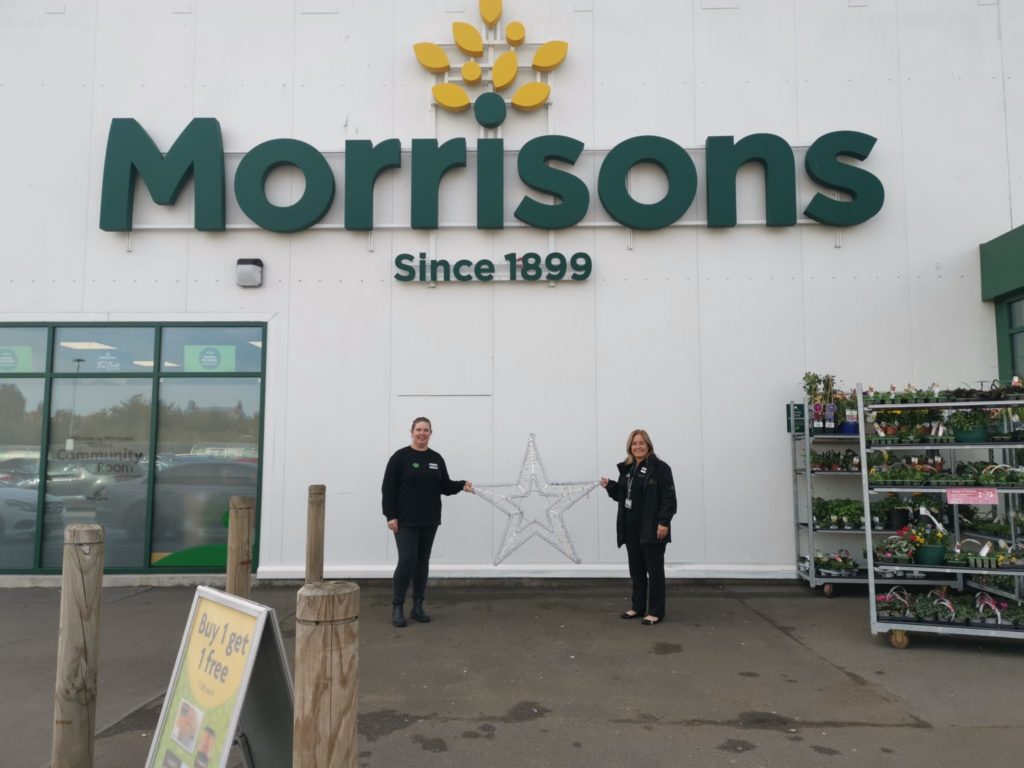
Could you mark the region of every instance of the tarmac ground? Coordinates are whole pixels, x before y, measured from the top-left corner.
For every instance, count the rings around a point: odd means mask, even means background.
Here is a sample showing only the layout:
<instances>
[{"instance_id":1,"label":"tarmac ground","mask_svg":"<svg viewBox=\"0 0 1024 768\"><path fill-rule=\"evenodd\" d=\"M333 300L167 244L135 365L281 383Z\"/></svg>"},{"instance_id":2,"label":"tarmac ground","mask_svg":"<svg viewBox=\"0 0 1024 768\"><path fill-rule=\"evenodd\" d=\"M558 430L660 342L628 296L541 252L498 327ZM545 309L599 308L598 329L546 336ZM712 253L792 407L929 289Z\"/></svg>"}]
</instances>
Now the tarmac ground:
<instances>
[{"instance_id":1,"label":"tarmac ground","mask_svg":"<svg viewBox=\"0 0 1024 768\"><path fill-rule=\"evenodd\" d=\"M911 634L911 647L899 651L870 633L864 589L839 590L831 600L796 583L670 583L667 621L653 628L617 618L628 605L628 582L440 584L429 589L427 606L434 620L402 629L391 627L389 582L361 582L359 708L359 764L361 768L484 766L491 768L626 766L899 767L1018 764L1024 751L1024 641ZM195 590L182 587L105 588L102 596L96 767L143 766ZM0 669L4 683L0 723L4 766L47 766L53 709L59 597L57 588L0 589ZM296 586L256 586L252 598L275 609L292 663Z\"/></svg>"}]
</instances>

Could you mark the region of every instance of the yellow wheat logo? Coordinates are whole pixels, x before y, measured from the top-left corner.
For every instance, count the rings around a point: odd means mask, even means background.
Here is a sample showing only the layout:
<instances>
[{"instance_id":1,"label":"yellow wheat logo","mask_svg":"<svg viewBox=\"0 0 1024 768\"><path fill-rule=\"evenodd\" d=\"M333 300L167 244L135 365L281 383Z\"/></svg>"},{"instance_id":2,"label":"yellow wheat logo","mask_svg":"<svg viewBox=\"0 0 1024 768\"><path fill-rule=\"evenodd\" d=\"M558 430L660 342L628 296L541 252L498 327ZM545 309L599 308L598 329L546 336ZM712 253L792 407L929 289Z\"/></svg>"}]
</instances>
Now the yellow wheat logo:
<instances>
[{"instance_id":1,"label":"yellow wheat logo","mask_svg":"<svg viewBox=\"0 0 1024 768\"><path fill-rule=\"evenodd\" d=\"M431 42L420 42L413 46L417 60L429 72L444 76L444 81L435 85L432 90L435 102L446 111L461 112L473 106L476 119L485 127L492 128L501 124L506 114L505 98L498 94L513 87L520 72L517 50L526 43L526 28L521 22L513 21L505 25L503 42L498 25L502 15L502 0L479 0L480 14L485 26L483 33L467 22L454 22L452 28L454 47L468 58L460 65L457 76L449 74L453 67L448 55L442 46ZM561 65L568 52L568 42L555 40L538 45L530 65L537 75L514 90L509 103L518 110L531 111L542 107L550 97L551 86L541 78ZM491 87L472 102L468 86ZM507 43L508 50L495 57L495 49Z\"/></svg>"}]
</instances>

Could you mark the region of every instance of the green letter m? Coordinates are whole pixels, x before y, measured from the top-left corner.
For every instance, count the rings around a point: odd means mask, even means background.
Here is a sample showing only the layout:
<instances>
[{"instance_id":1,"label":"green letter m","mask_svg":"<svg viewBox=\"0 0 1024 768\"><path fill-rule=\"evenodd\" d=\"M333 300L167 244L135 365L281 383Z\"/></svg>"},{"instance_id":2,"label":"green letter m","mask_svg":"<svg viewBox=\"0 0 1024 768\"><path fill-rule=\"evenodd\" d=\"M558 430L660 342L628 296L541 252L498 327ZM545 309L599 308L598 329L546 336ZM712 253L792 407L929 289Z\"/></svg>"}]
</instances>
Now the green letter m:
<instances>
[{"instance_id":1,"label":"green letter m","mask_svg":"<svg viewBox=\"0 0 1024 768\"><path fill-rule=\"evenodd\" d=\"M141 175L154 202L161 205L173 205L189 176L194 176L195 226L197 230L216 231L225 230L225 207L223 146L219 122L213 118L194 118L175 141L165 157L134 118L116 118L111 121L105 160L101 195L100 228L106 231L131 231L132 225L136 174Z\"/></svg>"}]
</instances>

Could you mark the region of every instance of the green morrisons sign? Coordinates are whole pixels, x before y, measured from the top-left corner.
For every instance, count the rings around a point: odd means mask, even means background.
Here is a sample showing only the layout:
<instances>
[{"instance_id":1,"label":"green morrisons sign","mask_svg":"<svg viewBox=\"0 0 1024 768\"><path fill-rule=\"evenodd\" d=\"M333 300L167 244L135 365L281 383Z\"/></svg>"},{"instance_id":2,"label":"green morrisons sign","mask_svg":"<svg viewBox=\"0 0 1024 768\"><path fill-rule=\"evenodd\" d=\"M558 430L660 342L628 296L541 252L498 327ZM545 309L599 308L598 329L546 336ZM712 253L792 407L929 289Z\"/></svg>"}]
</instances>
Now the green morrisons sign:
<instances>
[{"instance_id":1,"label":"green morrisons sign","mask_svg":"<svg viewBox=\"0 0 1024 768\"><path fill-rule=\"evenodd\" d=\"M164 154L135 119L118 117L111 122L105 158L99 227L106 231L132 231L135 182L141 176L156 204L173 205L187 180L194 179L195 228L204 232L225 230L225 165L220 123L214 118L194 118ZM597 192L602 206L620 225L639 230L655 230L670 226L684 215L696 197L698 176L694 162L685 149L667 138L639 135L620 142L608 152L599 169ZM310 144L294 139L273 139L258 145L242 157L234 178L234 193L241 210L259 227L282 234L313 227L329 211L335 196L335 178L324 156ZM796 176L793 149L779 136L760 132L735 141L733 136L712 136L706 140L707 225L716 228L736 226L736 174L743 165L757 162L764 170L767 227L788 227L796 224ZM874 136L854 131L835 131L817 138L807 150L804 163L806 174L821 187L841 193L846 200L815 193L802 213L825 225L844 227L863 223L880 211L885 189L875 175L842 159L865 160L876 142ZM515 218L532 227L550 230L570 228L586 217L591 194L583 180L550 162L574 165L585 147L579 140L563 135L543 135L529 141L517 152L518 177L530 188L556 200L545 203L525 195L514 211ZM373 230L373 188L381 173L401 167L401 143L393 137L376 144L367 140L346 140L344 156L344 228L353 231ZM447 172L467 165L467 139L455 138L440 144L432 138L411 140L411 228L438 229L439 185ZM504 141L499 138L481 138L476 141L477 162L476 227L486 231L504 228ZM634 165L653 163L665 174L669 186L662 200L645 204L631 197L626 180ZM272 205L265 193L265 181L276 168L286 165L295 167L306 177L302 198L289 206Z\"/></svg>"}]
</instances>

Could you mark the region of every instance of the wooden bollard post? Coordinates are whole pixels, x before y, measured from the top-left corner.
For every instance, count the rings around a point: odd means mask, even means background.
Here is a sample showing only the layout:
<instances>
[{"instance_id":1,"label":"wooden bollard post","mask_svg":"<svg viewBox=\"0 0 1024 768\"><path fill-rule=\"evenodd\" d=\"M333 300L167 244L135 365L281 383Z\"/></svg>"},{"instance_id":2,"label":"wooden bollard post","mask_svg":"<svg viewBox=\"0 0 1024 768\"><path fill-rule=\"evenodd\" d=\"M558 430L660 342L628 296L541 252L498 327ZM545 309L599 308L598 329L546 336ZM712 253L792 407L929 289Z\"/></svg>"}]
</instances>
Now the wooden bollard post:
<instances>
[{"instance_id":1,"label":"wooden bollard post","mask_svg":"<svg viewBox=\"0 0 1024 768\"><path fill-rule=\"evenodd\" d=\"M226 592L247 599L249 599L252 564L252 554L255 512L255 498L247 496L231 496L229 503L228 545L226 577Z\"/></svg>"},{"instance_id":2,"label":"wooden bollard post","mask_svg":"<svg viewBox=\"0 0 1024 768\"><path fill-rule=\"evenodd\" d=\"M295 662L295 702L292 768L355 768L357 761L358 620L359 606L359 587L355 583L334 581L304 585L298 592L296 619Z\"/></svg>"},{"instance_id":3,"label":"wooden bollard post","mask_svg":"<svg viewBox=\"0 0 1024 768\"><path fill-rule=\"evenodd\" d=\"M308 491L305 584L323 582L324 546L325 518L325 493L326 489L324 485L310 485Z\"/></svg>"},{"instance_id":4,"label":"wooden bollard post","mask_svg":"<svg viewBox=\"0 0 1024 768\"><path fill-rule=\"evenodd\" d=\"M99 625L104 553L104 530L99 524L75 524L65 528L60 612L51 764L52 768L92 768L94 761L94 738L97 689ZM16 698L16 692L8 692Z\"/></svg>"}]
</instances>

